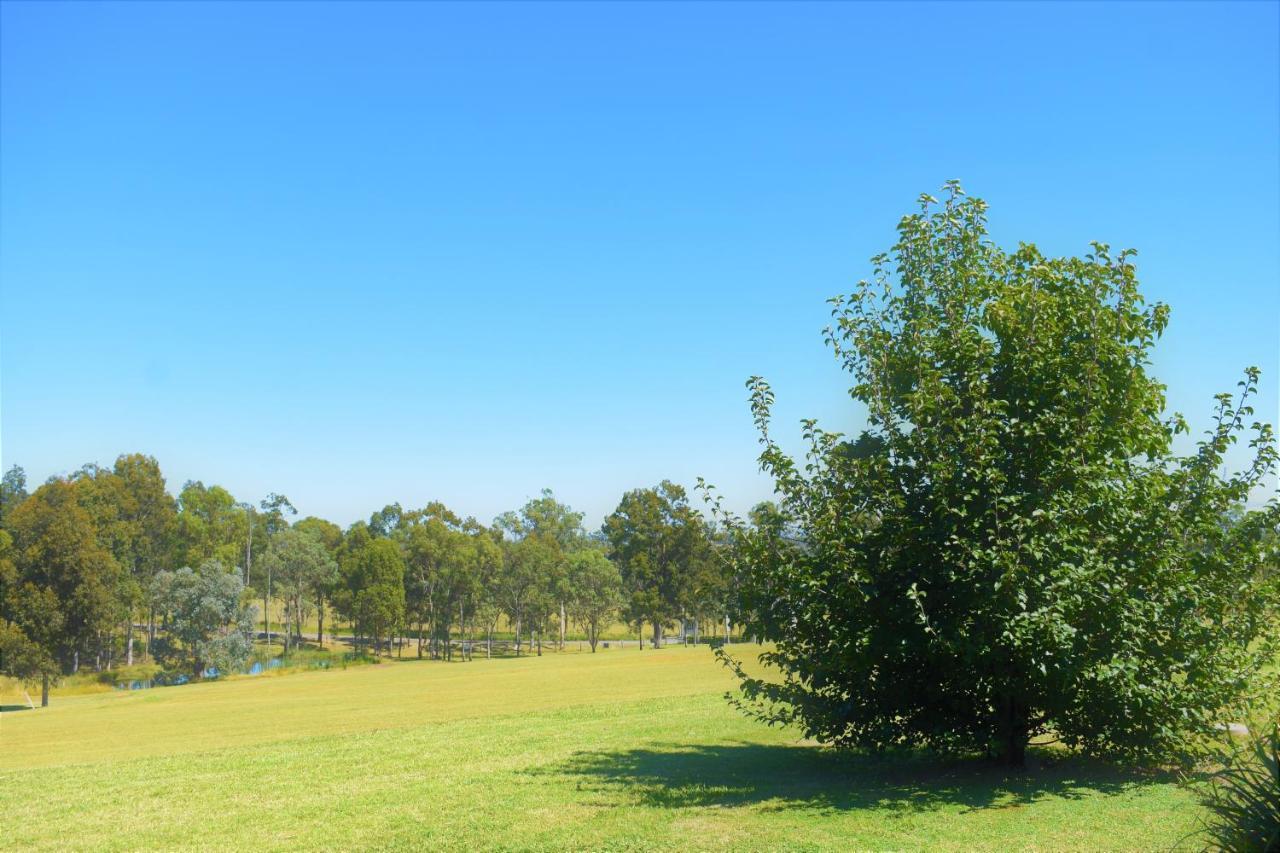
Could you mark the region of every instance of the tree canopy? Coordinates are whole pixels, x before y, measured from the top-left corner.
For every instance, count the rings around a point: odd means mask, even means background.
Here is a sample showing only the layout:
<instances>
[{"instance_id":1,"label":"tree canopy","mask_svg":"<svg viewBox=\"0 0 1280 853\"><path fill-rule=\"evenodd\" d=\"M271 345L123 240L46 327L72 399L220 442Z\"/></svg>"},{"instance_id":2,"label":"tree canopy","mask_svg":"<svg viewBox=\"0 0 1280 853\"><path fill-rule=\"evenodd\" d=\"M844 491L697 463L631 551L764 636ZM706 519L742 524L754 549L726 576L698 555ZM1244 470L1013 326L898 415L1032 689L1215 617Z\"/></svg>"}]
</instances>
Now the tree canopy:
<instances>
[{"instance_id":1,"label":"tree canopy","mask_svg":"<svg viewBox=\"0 0 1280 853\"><path fill-rule=\"evenodd\" d=\"M686 492L681 486L665 480L653 488L632 490L624 494L616 510L604 520L603 532L609 544L611 558L617 560L627 598L626 611L634 623L648 622L653 627L653 644L661 645L663 625L698 609L698 579L705 576L712 566L707 528L703 517L689 505Z\"/></svg>"},{"instance_id":2,"label":"tree canopy","mask_svg":"<svg viewBox=\"0 0 1280 853\"><path fill-rule=\"evenodd\" d=\"M1276 467L1272 427L1251 419L1257 370L1247 370L1236 395L1220 395L1211 428L1187 456L1173 450L1186 422L1165 412L1164 387L1149 373L1151 349L1168 322L1168 307L1142 301L1131 251L1114 253L1103 243L1081 258L1048 258L1030 244L1006 253L987 239L986 205L952 185L942 203L925 196L919 212L902 219L893 251L874 259L874 278L832 302L834 322L825 337L852 378L851 397L865 408L867 429L853 441L805 420L806 458L798 462L782 450L770 429L774 392L761 377L750 379L751 404L763 447L759 464L774 479L781 513L753 526L724 515L732 526L750 628L778 645L766 656L779 678L743 677L745 707L767 720L799 722L809 735L830 743L880 748L913 743L960 750L995 750L1017 765L1030 738L1049 732L1090 752L1138 758L1166 755L1192 734L1210 732L1255 691L1273 684L1258 673L1276 657L1280 584L1272 546L1280 505L1241 511L1253 491ZM1222 474L1224 452L1244 435L1255 459L1242 473Z\"/></svg>"},{"instance_id":3,"label":"tree canopy","mask_svg":"<svg viewBox=\"0 0 1280 853\"><path fill-rule=\"evenodd\" d=\"M195 569L188 567L158 573L152 583L154 597L167 620L168 637L156 656L185 668L196 677L202 677L206 671L231 672L244 665L251 650L249 635L253 617L252 607L242 602L243 585L237 573L228 569L216 559L208 559Z\"/></svg>"}]
</instances>

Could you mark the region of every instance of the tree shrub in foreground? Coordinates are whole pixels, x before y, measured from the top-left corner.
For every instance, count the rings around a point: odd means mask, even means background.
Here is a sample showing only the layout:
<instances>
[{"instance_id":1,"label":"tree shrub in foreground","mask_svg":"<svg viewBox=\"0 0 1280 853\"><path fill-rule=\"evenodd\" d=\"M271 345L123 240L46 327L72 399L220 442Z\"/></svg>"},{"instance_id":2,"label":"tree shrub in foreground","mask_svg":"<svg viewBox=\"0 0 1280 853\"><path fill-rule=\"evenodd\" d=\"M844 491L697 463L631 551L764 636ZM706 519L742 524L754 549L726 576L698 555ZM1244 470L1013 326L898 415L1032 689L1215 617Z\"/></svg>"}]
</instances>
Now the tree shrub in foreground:
<instances>
[{"instance_id":1,"label":"tree shrub in foreground","mask_svg":"<svg viewBox=\"0 0 1280 853\"><path fill-rule=\"evenodd\" d=\"M773 391L759 376L750 380L751 404L763 447L759 464L773 478L787 525L752 526L719 512L731 529L750 631L777 644L765 657L778 678L742 677L743 707L771 722L799 723L809 736L834 744L877 748L919 744L955 750L994 750L1011 764L1023 764L1027 741L1046 733L1092 753L1135 759L1166 757L1196 733L1208 733L1255 694L1275 687L1258 673L1277 653L1279 580L1273 546L1280 505L1240 512L1252 490L1275 470L1276 452L1271 426L1249 421L1258 371L1248 369L1236 395L1220 395L1212 427L1188 456L1175 455L1172 439L1187 428L1180 416L1165 417L1164 386L1148 374L1149 352L1168 322L1167 306L1143 303L1129 250L1115 255L1102 243L1084 258L1049 258L1025 243L1009 254L987 240L985 204L950 184L944 203L923 196L920 212L902 219L893 251L874 259L875 276L836 300L826 340L854 381L849 394L867 410L867 429L854 441L804 421L807 457L799 462L784 453L769 430ZM1234 476L1222 474L1224 453L1243 434L1249 435L1253 464Z\"/></svg>"}]
</instances>

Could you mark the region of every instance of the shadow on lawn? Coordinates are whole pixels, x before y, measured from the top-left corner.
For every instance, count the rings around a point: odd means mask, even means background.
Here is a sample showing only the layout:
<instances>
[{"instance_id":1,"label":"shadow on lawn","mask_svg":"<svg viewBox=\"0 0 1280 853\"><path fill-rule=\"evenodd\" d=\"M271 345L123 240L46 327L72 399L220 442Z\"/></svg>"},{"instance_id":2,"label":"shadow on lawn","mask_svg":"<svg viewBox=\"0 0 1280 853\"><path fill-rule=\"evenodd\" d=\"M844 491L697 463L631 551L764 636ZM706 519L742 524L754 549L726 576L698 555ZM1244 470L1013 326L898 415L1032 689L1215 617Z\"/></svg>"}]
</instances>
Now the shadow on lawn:
<instances>
[{"instance_id":1,"label":"shadow on lawn","mask_svg":"<svg viewBox=\"0 0 1280 853\"><path fill-rule=\"evenodd\" d=\"M1076 799L1091 793L1114 795L1136 786L1172 780L1169 774L1141 774L1081 758L1031 753L1027 772L1015 772L982 760L948 760L921 753L902 753L879 756L841 752L804 745L733 743L693 747L677 744L658 744L653 748L611 752L578 752L560 764L531 772L578 778L580 786L602 792L623 792L645 805L672 808L766 804L779 809L843 810L869 808L904 812L926 810L945 805L963 805L972 809L1019 807L1045 797Z\"/></svg>"}]
</instances>

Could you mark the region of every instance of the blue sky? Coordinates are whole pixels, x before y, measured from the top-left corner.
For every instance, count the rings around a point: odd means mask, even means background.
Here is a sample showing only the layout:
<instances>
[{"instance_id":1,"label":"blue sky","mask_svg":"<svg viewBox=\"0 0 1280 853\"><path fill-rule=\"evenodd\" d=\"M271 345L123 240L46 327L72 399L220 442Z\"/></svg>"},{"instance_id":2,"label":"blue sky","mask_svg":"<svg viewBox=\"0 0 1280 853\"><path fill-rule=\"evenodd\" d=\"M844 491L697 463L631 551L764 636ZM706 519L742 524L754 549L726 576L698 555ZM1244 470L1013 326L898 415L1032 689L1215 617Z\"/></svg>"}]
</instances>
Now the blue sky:
<instances>
[{"instance_id":1,"label":"blue sky","mask_svg":"<svg viewBox=\"0 0 1280 853\"><path fill-rule=\"evenodd\" d=\"M0 16L0 453L36 481L132 450L157 455L174 490L190 477L223 484L244 500L284 491L302 511L348 523L393 500L415 507L435 498L485 521L549 486L596 524L627 488L705 476L741 508L767 495L742 382L765 374L778 392L777 426L795 438L801 416L849 430L859 427L843 375L821 342L828 296L851 289L919 195L955 177L991 204L992 236L1006 246L1029 240L1051 254L1081 254L1093 238L1136 248L1145 294L1174 308L1155 363L1174 407L1203 429L1215 391L1231 389L1246 364L1264 368L1259 414L1276 422L1280 368L1280 6L1273 4L788 5L94 4L4 2Z\"/></svg>"}]
</instances>

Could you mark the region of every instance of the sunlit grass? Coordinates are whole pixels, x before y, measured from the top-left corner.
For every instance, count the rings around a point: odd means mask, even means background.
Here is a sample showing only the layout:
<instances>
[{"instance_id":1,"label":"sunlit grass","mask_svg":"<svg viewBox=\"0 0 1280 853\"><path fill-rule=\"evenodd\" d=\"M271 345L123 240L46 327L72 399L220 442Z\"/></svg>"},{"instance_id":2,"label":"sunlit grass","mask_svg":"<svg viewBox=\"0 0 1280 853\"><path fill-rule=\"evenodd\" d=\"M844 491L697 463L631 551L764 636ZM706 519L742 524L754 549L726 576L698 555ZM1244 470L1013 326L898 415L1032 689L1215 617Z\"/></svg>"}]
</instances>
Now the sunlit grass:
<instances>
[{"instance_id":1,"label":"sunlit grass","mask_svg":"<svg viewBox=\"0 0 1280 853\"><path fill-rule=\"evenodd\" d=\"M1134 775L1086 762L1045 758L1028 774L1012 775L980 763L838 755L799 741L796 733L758 725L730 709L721 696L733 683L706 648L617 651L461 663L407 662L135 692L59 697L50 709L4 714L0 726L1 839L12 848L259 848L754 849L947 848L980 849L1168 849L1193 828L1199 812L1192 795L1166 778Z\"/></svg>"}]
</instances>

